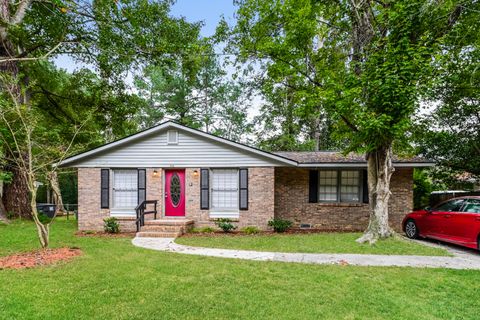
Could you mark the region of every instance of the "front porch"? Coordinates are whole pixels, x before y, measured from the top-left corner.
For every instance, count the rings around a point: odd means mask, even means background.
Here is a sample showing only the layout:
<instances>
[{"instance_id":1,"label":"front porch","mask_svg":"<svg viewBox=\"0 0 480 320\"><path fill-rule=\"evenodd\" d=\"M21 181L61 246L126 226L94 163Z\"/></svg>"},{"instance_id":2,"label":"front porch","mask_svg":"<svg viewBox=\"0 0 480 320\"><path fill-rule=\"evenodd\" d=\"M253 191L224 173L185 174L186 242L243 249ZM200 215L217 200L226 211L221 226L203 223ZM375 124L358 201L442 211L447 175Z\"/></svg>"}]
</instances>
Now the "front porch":
<instances>
[{"instance_id":1,"label":"front porch","mask_svg":"<svg viewBox=\"0 0 480 320\"><path fill-rule=\"evenodd\" d=\"M174 238L179 236L193 228L194 220L185 218L184 216L175 217L169 216L162 216L158 212L158 200L145 200L135 208L136 216L135 222L137 237L155 237Z\"/></svg>"},{"instance_id":2,"label":"front porch","mask_svg":"<svg viewBox=\"0 0 480 320\"><path fill-rule=\"evenodd\" d=\"M158 219L146 220L144 225L140 227L137 233L137 237L153 237L174 238L179 236L187 232L192 228L194 224L194 220L182 218L162 218Z\"/></svg>"}]
</instances>

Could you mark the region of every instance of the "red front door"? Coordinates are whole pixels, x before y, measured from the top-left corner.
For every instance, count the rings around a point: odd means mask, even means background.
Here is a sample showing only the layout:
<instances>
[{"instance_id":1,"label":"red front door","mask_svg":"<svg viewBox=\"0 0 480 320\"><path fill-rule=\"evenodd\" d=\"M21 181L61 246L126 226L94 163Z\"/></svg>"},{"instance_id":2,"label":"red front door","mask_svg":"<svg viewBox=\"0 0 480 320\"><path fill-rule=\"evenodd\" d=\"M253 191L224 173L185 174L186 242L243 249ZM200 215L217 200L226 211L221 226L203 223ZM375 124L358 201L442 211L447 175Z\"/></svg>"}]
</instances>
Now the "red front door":
<instances>
[{"instance_id":1,"label":"red front door","mask_svg":"<svg viewBox=\"0 0 480 320\"><path fill-rule=\"evenodd\" d=\"M180 170L176 169L174 170L166 170L165 175L165 216L185 216L185 170Z\"/></svg>"}]
</instances>

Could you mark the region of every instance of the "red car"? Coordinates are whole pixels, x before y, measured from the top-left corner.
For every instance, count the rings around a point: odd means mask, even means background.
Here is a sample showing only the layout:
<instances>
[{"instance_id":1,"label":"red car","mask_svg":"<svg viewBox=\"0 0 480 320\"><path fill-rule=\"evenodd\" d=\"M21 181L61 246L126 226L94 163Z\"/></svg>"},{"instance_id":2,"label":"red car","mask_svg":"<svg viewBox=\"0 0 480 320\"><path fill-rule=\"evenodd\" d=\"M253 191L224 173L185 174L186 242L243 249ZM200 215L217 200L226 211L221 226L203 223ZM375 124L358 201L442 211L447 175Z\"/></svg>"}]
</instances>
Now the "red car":
<instances>
[{"instance_id":1,"label":"red car","mask_svg":"<svg viewBox=\"0 0 480 320\"><path fill-rule=\"evenodd\" d=\"M402 224L403 230L408 238L414 239L419 237L430 238L452 243L463 246L480 250L480 196L469 196L450 199L439 204L432 208L428 207L424 210L415 211L408 214L403 220Z\"/></svg>"}]
</instances>

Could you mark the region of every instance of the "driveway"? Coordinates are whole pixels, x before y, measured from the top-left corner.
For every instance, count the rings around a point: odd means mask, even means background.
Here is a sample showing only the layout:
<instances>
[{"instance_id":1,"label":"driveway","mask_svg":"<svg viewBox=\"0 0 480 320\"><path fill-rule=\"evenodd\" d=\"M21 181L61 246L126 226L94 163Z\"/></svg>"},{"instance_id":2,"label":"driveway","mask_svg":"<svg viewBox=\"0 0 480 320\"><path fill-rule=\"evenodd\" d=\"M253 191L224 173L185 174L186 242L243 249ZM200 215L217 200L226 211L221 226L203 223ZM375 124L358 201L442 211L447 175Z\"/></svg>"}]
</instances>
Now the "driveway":
<instances>
[{"instance_id":1,"label":"driveway","mask_svg":"<svg viewBox=\"0 0 480 320\"><path fill-rule=\"evenodd\" d=\"M476 269L480 270L480 255L465 250L427 241L416 241L422 244L432 246L440 246L453 254L453 257L425 256L401 255L377 255L355 254L317 254L295 253L267 252L254 251L195 247L178 244L174 242L174 238L139 238L137 237L132 240L133 245L144 248L162 251L186 254L225 258L242 259L260 261L270 261L289 262L313 264L330 264L345 265L368 266L383 266L414 267L465 269Z\"/></svg>"}]
</instances>

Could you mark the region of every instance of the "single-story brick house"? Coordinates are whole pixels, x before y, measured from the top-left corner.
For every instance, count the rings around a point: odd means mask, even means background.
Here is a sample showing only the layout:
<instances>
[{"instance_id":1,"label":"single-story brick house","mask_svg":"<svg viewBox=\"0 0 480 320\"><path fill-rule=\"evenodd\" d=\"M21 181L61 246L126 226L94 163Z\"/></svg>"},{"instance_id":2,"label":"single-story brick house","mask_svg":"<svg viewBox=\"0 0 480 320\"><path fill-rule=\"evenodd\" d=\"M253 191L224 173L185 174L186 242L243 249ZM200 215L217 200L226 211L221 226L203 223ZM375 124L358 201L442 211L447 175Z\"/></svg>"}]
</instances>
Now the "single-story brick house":
<instances>
[{"instance_id":1,"label":"single-story brick house","mask_svg":"<svg viewBox=\"0 0 480 320\"><path fill-rule=\"evenodd\" d=\"M66 159L59 166L78 168L78 224L80 230L102 230L104 217L118 217L123 231L132 231L136 230L137 206L145 200L155 200L158 213L155 222L152 215L148 215L139 235L153 236L155 232L159 235L169 236L180 233L190 227L213 226L216 218L229 218L235 221L239 227L256 226L265 230L269 220L275 217L291 220L296 227L353 231L366 229L368 221L368 197L366 183L366 162L363 156L355 155L342 156L339 152L284 152L270 153L169 121L146 130ZM392 227L400 231L402 217L413 209L413 168L429 166L433 164L420 158L394 160L395 171L391 179L390 218Z\"/></svg>"}]
</instances>

